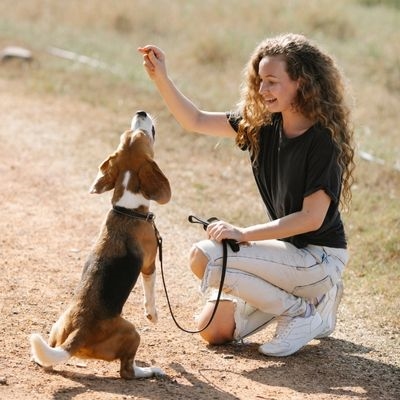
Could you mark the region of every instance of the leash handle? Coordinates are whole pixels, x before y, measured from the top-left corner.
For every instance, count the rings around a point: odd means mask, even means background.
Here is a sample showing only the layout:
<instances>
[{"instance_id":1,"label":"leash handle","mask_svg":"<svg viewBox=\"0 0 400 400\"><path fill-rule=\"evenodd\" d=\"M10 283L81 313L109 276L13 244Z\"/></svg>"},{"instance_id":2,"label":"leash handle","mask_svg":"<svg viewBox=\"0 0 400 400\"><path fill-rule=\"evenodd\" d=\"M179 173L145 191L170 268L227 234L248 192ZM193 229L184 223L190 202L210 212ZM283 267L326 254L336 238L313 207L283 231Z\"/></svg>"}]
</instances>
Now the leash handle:
<instances>
[{"instance_id":1,"label":"leash handle","mask_svg":"<svg viewBox=\"0 0 400 400\"><path fill-rule=\"evenodd\" d=\"M215 217L211 217L205 221L205 220L193 215L189 215L188 220L191 223L195 223L203 225L203 229L206 230L209 224L215 221L218 221L219 219ZM233 252L238 252L240 249L239 244L236 240L232 239L225 239L222 241L224 241L229 245Z\"/></svg>"},{"instance_id":2,"label":"leash handle","mask_svg":"<svg viewBox=\"0 0 400 400\"><path fill-rule=\"evenodd\" d=\"M203 228L205 231L210 223L218 220L218 218L214 217L213 217L210 218L206 221L198 217L193 215L189 215L188 220L191 223L195 223L203 225Z\"/></svg>"}]
</instances>

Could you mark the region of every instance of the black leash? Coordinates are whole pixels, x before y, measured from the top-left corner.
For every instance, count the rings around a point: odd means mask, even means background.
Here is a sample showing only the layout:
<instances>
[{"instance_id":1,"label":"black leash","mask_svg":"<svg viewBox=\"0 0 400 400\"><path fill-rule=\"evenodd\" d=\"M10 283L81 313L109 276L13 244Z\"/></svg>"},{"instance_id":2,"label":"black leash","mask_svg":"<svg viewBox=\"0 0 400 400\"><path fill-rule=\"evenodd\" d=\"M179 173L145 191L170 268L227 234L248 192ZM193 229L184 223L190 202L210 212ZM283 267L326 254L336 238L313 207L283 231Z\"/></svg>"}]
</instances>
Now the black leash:
<instances>
[{"instance_id":1,"label":"black leash","mask_svg":"<svg viewBox=\"0 0 400 400\"><path fill-rule=\"evenodd\" d=\"M176 319L171 306L166 286L163 267L162 256L162 239L153 221L153 226L155 231L158 244L160 265L161 267L161 272L164 290L166 296L167 302L171 316L174 322L178 328L184 332L192 334L200 333L209 327L216 313L220 300L224 283L226 271L227 259L227 246L229 245L235 252L239 251L239 244L235 241L231 239L226 239L222 241L223 254L223 258L221 274L221 279L218 291L218 293L214 308L210 318L208 322L202 329L198 330L189 330L184 328L180 325ZM188 221L192 223L198 223L202 225L205 230L210 223L217 220L217 218L211 218L207 221L202 220L192 215L188 217Z\"/></svg>"}]
</instances>

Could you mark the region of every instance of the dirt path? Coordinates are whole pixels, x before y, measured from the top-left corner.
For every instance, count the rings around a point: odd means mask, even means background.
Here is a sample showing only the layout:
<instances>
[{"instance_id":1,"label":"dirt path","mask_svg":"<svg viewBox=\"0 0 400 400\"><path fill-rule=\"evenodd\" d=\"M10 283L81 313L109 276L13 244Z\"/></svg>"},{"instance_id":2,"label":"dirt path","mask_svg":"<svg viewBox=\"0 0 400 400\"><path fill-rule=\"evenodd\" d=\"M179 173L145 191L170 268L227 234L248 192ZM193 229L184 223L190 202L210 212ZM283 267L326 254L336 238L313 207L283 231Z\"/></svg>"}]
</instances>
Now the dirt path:
<instances>
[{"instance_id":1,"label":"dirt path","mask_svg":"<svg viewBox=\"0 0 400 400\"><path fill-rule=\"evenodd\" d=\"M118 363L73 360L49 373L31 363L27 338L30 333L37 332L47 335L52 324L66 305L79 278L82 265L109 204L108 196L92 196L86 193L100 162L112 149L110 142L117 143L117 137L108 143L93 133L112 131L112 115L106 111L60 98L38 97L28 93L18 83L0 80L0 174L1 178L0 299L1 320L0 399L225 399L400 399L400 380L398 338L393 332L371 327L368 319L357 316L368 315L361 301L346 296L341 306L338 327L333 337L323 341L314 341L294 357L274 359L257 354L257 345L268 338L270 331L259 333L247 344L208 348L199 338L178 331L170 318L159 278L157 289L160 320L156 326L148 325L142 315L141 287L136 288L126 304L125 315L137 324L143 340L137 356L142 365L155 364L164 369L167 377L129 382L118 379ZM157 222L165 243L164 257L168 265L166 277L178 317L182 323L193 328L192 313L201 305L196 282L186 268L187 251L198 233L195 228L188 228L180 217L181 198L169 205L157 208ZM167 150L159 152L161 164L167 166L174 192L181 193L185 191L178 159ZM206 167L197 162L198 168Z\"/></svg>"}]
</instances>

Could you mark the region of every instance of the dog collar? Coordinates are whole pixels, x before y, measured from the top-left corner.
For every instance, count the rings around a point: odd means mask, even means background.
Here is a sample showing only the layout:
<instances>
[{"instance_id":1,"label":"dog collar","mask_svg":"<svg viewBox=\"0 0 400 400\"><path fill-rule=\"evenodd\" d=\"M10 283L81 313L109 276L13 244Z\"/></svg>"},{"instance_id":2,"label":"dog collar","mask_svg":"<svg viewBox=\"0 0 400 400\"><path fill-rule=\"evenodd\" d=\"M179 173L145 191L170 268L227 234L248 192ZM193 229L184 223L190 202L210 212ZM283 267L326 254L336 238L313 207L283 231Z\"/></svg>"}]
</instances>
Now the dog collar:
<instances>
[{"instance_id":1,"label":"dog collar","mask_svg":"<svg viewBox=\"0 0 400 400\"><path fill-rule=\"evenodd\" d=\"M153 222L155 218L154 214L150 212L146 213L142 213L126 208L118 206L113 206L113 211L118 214L131 217L132 218L141 220L149 222Z\"/></svg>"}]
</instances>

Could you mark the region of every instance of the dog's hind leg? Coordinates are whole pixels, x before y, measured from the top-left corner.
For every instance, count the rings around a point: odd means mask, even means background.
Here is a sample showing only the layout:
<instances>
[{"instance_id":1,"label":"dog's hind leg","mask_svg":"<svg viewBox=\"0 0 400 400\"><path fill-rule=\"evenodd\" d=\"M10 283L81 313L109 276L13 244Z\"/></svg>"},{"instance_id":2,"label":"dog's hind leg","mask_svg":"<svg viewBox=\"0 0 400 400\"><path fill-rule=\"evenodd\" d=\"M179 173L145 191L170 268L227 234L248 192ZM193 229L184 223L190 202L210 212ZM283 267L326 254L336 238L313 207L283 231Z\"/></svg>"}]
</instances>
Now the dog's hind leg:
<instances>
[{"instance_id":1,"label":"dog's hind leg","mask_svg":"<svg viewBox=\"0 0 400 400\"><path fill-rule=\"evenodd\" d=\"M111 361L120 359L120 376L125 379L135 379L134 360L140 341L140 336L133 325L120 316L109 320L104 320L91 327L90 339L85 346L80 349L76 356L82 358L88 358L101 359L107 361Z\"/></svg>"},{"instance_id":2,"label":"dog's hind leg","mask_svg":"<svg viewBox=\"0 0 400 400\"><path fill-rule=\"evenodd\" d=\"M62 315L53 325L51 329L48 341L49 346L54 347L61 345L66 339L68 335L66 331L65 333L64 326L64 315Z\"/></svg>"},{"instance_id":3,"label":"dog's hind leg","mask_svg":"<svg viewBox=\"0 0 400 400\"><path fill-rule=\"evenodd\" d=\"M135 357L138 347L140 343L140 335L132 324L125 320L121 316L121 320L124 321L122 329L117 335L115 342L117 346L116 352L120 361L120 374L121 378L126 379L132 379L136 377L136 371L134 367L135 363Z\"/></svg>"},{"instance_id":4,"label":"dog's hind leg","mask_svg":"<svg viewBox=\"0 0 400 400\"><path fill-rule=\"evenodd\" d=\"M134 368L135 378L147 378L155 376L163 376L166 374L160 368L156 367L139 367L135 363L133 364Z\"/></svg>"},{"instance_id":5,"label":"dog's hind leg","mask_svg":"<svg viewBox=\"0 0 400 400\"><path fill-rule=\"evenodd\" d=\"M155 299L155 288L156 274L155 269L153 273L149 274L142 273L142 282L144 294L144 301L145 315L148 320L154 323L158 322L158 317L156 308Z\"/></svg>"},{"instance_id":6,"label":"dog's hind leg","mask_svg":"<svg viewBox=\"0 0 400 400\"><path fill-rule=\"evenodd\" d=\"M103 340L97 336L94 344L87 346L81 350L81 353L90 358L102 359L106 361L110 361L120 359L120 376L124 379L130 379L148 377L163 373L160 369L151 367L147 368L140 368L135 365L135 357L140 341L140 335L132 324L120 316L111 320L102 321L101 324L94 328L95 331L101 331Z\"/></svg>"},{"instance_id":7,"label":"dog's hind leg","mask_svg":"<svg viewBox=\"0 0 400 400\"><path fill-rule=\"evenodd\" d=\"M134 326L128 322L129 321L124 320L127 327L131 327L133 329L128 333L127 331L123 338L120 348L121 355L120 358L121 362L120 371L120 376L125 379L140 378L147 378L155 376L163 376L164 372L160 368L156 367L140 367L136 365L134 358L138 347L140 342L140 337Z\"/></svg>"},{"instance_id":8,"label":"dog's hind leg","mask_svg":"<svg viewBox=\"0 0 400 400\"><path fill-rule=\"evenodd\" d=\"M75 330L77 325L71 315L73 310L71 305L63 313L53 325L50 332L48 342L49 346L54 347L61 346L67 339L71 333L71 332Z\"/></svg>"}]
</instances>

